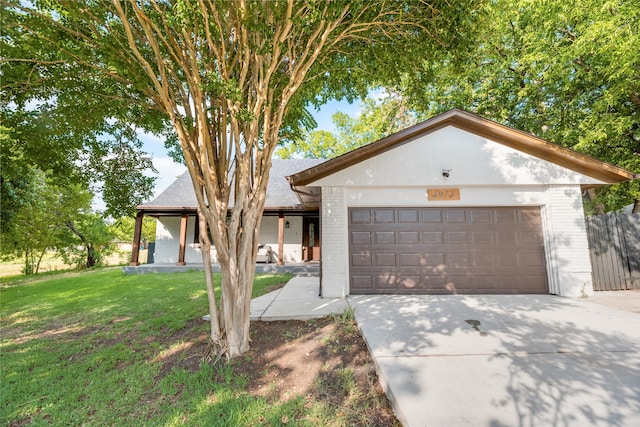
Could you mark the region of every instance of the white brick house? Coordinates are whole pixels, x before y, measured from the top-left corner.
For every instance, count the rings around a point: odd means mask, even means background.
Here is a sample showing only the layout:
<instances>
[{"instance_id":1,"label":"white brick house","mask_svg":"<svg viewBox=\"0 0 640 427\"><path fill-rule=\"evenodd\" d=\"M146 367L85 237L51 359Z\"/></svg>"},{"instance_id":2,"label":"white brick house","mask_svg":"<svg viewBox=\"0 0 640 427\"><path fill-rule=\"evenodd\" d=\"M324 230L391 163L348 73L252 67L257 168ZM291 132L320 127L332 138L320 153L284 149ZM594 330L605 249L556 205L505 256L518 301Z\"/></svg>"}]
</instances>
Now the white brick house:
<instances>
[{"instance_id":1,"label":"white brick house","mask_svg":"<svg viewBox=\"0 0 640 427\"><path fill-rule=\"evenodd\" d=\"M633 173L460 110L451 111L346 154L291 175L288 179L307 209L320 209L321 251L321 290L324 297L341 297L351 294L386 293L549 293L566 296L578 296L592 293L591 269L582 203L582 191L588 187L611 184L637 178Z\"/></svg>"}]
</instances>

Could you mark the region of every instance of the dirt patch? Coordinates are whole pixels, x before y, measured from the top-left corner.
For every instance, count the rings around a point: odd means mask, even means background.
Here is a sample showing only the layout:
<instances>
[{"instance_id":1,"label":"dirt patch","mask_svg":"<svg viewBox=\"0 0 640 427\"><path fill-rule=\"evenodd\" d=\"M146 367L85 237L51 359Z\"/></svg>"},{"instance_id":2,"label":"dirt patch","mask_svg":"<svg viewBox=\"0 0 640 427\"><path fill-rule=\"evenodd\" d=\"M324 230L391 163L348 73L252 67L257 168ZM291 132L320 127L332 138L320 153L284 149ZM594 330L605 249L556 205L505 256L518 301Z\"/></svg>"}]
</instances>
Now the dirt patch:
<instances>
[{"instance_id":1,"label":"dirt patch","mask_svg":"<svg viewBox=\"0 0 640 427\"><path fill-rule=\"evenodd\" d=\"M336 407L336 413L351 414L358 411L356 424L378 426L396 426L400 425L393 413L386 397L378 382L374 367L364 342L352 320L338 321L329 318L310 321L299 321L251 322L251 350L230 362L234 374L246 378L246 390L253 395L267 398L275 404L285 402L297 396L303 396L307 402L324 402ZM161 378L177 366L192 371L198 369L207 345L207 335L189 325L182 333L180 343L171 345L171 338L166 342L168 350L159 355L155 362L162 363ZM222 377L213 379L223 381Z\"/></svg>"}]
</instances>

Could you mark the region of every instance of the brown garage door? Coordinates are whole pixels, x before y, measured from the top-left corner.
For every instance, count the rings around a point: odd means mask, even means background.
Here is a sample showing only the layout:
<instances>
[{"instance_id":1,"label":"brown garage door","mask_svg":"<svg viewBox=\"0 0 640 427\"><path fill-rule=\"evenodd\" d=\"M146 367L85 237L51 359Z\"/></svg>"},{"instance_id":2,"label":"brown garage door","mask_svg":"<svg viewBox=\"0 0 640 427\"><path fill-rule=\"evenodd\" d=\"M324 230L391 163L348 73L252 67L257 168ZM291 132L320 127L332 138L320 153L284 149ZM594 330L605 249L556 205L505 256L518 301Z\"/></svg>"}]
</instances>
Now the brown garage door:
<instances>
[{"instance_id":1,"label":"brown garage door","mask_svg":"<svg viewBox=\"0 0 640 427\"><path fill-rule=\"evenodd\" d=\"M353 294L406 293L444 294L449 293L471 294L502 293L548 293L540 210L536 207L493 207L487 208L349 208L350 291Z\"/></svg>"}]
</instances>

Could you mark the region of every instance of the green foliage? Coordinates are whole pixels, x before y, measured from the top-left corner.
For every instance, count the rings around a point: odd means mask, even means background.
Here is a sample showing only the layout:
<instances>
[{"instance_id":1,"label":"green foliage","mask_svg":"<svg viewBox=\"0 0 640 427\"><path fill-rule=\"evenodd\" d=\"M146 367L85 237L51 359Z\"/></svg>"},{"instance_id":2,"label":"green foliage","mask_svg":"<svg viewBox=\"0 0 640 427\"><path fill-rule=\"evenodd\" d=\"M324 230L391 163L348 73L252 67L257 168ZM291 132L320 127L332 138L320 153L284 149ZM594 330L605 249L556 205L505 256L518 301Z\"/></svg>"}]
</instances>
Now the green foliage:
<instances>
[{"instance_id":1,"label":"green foliage","mask_svg":"<svg viewBox=\"0 0 640 427\"><path fill-rule=\"evenodd\" d=\"M121 241L131 241L134 234L135 224L135 218L131 217L122 217L115 221L110 227L111 234L112 232L115 238ZM155 242L157 221L154 217L143 217L143 222L141 236L141 241L151 242Z\"/></svg>"},{"instance_id":2,"label":"green foliage","mask_svg":"<svg viewBox=\"0 0 640 427\"><path fill-rule=\"evenodd\" d=\"M47 249L66 246L69 242L67 233L69 224L79 215L88 210L91 196L79 186L72 186L62 189L51 182L49 176L35 168L31 168L29 175L20 177L20 182L25 184L22 188L21 196L14 200L14 204L6 207L13 212L11 220L3 229L2 238L3 242L2 252L5 257L23 257L25 262L24 273L29 274L37 273L41 259ZM8 183L14 182L11 178Z\"/></svg>"},{"instance_id":3,"label":"green foliage","mask_svg":"<svg viewBox=\"0 0 640 427\"><path fill-rule=\"evenodd\" d=\"M81 184L85 190L101 194L107 208L107 214L116 217L133 213L135 206L152 195L155 179L147 176L147 171L154 172L150 157L140 150L141 144L136 135L136 128L142 128L158 134L166 131L166 124L154 111L142 114L142 110L134 105L123 108L116 100L132 89L81 66L68 59L88 52L87 45L76 38L69 38L54 25L20 11L20 2L9 2L13 7L3 6L2 20L3 36L0 41L3 58L0 62L1 81L0 120L20 155L15 161L46 171L58 187ZM60 10L58 25L70 17ZM48 5L44 2L33 2L42 7L45 16ZM99 64L99 56L94 55L95 62Z\"/></svg>"},{"instance_id":4,"label":"green foliage","mask_svg":"<svg viewBox=\"0 0 640 427\"><path fill-rule=\"evenodd\" d=\"M79 269L97 266L102 266L106 256L112 254L115 249L113 242L115 236L111 231L102 216L94 213L89 212L78 216L74 221L67 224L67 238L58 248L58 252L66 264L73 265Z\"/></svg>"},{"instance_id":5,"label":"green foliage","mask_svg":"<svg viewBox=\"0 0 640 427\"><path fill-rule=\"evenodd\" d=\"M398 91L385 94L380 100L368 97L364 100L361 113L356 119L342 112L337 112L332 115L332 120L337 130L336 134L323 130L315 130L308 133L294 142L279 148L275 154L282 158L291 158L296 157L330 159L377 140L410 126L418 122L418 116L408 109L408 102Z\"/></svg>"},{"instance_id":6,"label":"green foliage","mask_svg":"<svg viewBox=\"0 0 640 427\"><path fill-rule=\"evenodd\" d=\"M0 220L0 234L2 241L1 255L6 258L24 258L24 274L38 274L40 261L47 250L55 249L68 261L73 260L73 264L92 266L100 262L102 256L108 253L112 238L100 216L90 212L90 204L92 196L82 185L66 178L62 180L55 176L51 170L44 172L32 163L31 157L23 146L24 139L19 139L19 135L4 127L0 131L0 162L2 166L1 182L2 186L2 214ZM82 263L78 260L86 254L86 261Z\"/></svg>"},{"instance_id":7,"label":"green foliage","mask_svg":"<svg viewBox=\"0 0 640 427\"><path fill-rule=\"evenodd\" d=\"M544 8L535 2L520 0L491 2L489 12L478 26L481 42L466 62L457 61L451 56L436 62L424 62L420 72L405 79L406 92L413 102L412 107L429 116L457 107L476 112L483 116L532 133L554 142L636 172L640 171L640 57L637 50L640 45L640 8L637 0L603 2L599 0L555 1L544 2ZM597 203L604 204L607 211L617 209L640 198L640 182L636 181L598 190Z\"/></svg>"}]
</instances>

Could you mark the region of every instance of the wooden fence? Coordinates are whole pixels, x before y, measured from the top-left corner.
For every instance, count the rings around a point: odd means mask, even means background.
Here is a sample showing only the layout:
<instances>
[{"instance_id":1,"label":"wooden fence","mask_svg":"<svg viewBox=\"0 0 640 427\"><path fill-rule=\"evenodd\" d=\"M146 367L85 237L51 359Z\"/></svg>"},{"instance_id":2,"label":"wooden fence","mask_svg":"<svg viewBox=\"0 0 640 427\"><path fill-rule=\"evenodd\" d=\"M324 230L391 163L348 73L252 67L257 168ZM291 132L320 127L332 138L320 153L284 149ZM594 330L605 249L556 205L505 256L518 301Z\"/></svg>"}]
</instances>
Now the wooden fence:
<instances>
[{"instance_id":1,"label":"wooden fence","mask_svg":"<svg viewBox=\"0 0 640 427\"><path fill-rule=\"evenodd\" d=\"M593 287L596 291L640 289L640 213L632 214L609 213L607 214L587 217L587 230L589 239L590 253L593 271Z\"/></svg>"}]
</instances>

